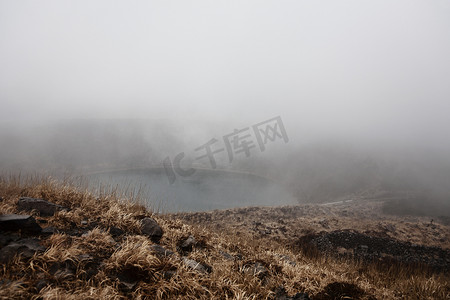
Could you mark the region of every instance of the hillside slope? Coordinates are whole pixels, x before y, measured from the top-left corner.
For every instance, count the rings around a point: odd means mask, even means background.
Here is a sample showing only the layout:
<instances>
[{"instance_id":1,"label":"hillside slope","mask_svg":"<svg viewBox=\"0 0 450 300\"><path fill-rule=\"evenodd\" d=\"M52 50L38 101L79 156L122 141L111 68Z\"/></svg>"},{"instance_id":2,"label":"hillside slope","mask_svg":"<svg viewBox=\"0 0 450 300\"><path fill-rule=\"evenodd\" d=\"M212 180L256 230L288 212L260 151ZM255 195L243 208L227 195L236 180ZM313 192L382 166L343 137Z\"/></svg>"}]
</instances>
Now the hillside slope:
<instances>
[{"instance_id":1,"label":"hillside slope","mask_svg":"<svg viewBox=\"0 0 450 300\"><path fill-rule=\"evenodd\" d=\"M450 287L448 274L434 267L448 262L449 227L440 220L428 220L417 218L403 219L383 216L377 209L377 203L345 203L337 206L303 206L272 208L249 208L203 213L157 215L140 205L128 202L117 193L106 191L96 196L68 182L60 182L47 178L12 178L0 179L1 250L0 297L6 299L127 299L401 299L449 299ZM339 244L335 236L365 241L366 237L394 239L404 246L409 241L435 249L438 256L443 254L443 260L434 265L428 260L402 261L392 254L391 264L387 265L376 256L366 259L372 252L373 245ZM27 215L26 222L17 227L5 225L12 214ZM356 249L361 249L363 254L358 257ZM414 246L417 254L421 248Z\"/></svg>"}]
</instances>

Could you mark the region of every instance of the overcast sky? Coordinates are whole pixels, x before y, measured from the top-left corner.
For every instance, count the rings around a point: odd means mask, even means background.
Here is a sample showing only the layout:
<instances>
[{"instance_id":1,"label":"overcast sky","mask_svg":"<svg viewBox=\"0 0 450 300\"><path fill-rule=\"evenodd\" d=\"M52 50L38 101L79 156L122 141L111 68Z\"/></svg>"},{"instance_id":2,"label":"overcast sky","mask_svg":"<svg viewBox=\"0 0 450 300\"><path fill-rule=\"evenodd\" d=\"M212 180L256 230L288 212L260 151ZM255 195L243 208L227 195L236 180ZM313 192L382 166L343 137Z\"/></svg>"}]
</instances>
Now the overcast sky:
<instances>
[{"instance_id":1,"label":"overcast sky","mask_svg":"<svg viewBox=\"0 0 450 300\"><path fill-rule=\"evenodd\" d=\"M282 116L288 131L336 136L373 137L448 145L450 123L450 2L442 0L433 1L130 1L8 1L0 0L0 119L7 120L85 118L143 118L178 120L193 119L233 123L230 127L247 126L278 115Z\"/></svg>"}]
</instances>

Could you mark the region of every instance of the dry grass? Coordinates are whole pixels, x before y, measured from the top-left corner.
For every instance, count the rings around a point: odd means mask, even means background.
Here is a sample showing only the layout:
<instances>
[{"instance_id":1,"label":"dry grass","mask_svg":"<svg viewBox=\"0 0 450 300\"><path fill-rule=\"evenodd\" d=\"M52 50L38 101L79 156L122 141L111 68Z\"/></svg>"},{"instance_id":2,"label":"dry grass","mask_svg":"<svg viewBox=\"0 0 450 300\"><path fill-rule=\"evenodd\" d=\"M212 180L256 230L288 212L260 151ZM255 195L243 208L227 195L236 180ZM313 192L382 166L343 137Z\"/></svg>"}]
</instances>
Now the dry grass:
<instances>
[{"instance_id":1,"label":"dry grass","mask_svg":"<svg viewBox=\"0 0 450 300\"><path fill-rule=\"evenodd\" d=\"M366 265L319 256L306 256L295 250L284 240L261 236L243 228L238 231L220 225L216 227L207 222L189 225L180 218L169 215L154 215L141 205L129 202L116 192L105 192L94 195L87 190L68 181L59 182L51 178L25 177L0 178L0 196L4 199L0 204L0 214L18 213L16 204L19 197L25 196L40 198L71 208L67 212L61 211L50 217L43 218L35 215L43 227L50 226L58 228L61 232L42 239L47 250L28 259L17 257L9 264L2 266L0 273L1 283L0 298L9 299L175 299L271 299L278 286L283 286L290 296L298 292L306 292L314 299L332 299L330 294L336 286L354 290L354 299L450 299L450 286L448 276L440 274L426 275L400 268L381 271L375 266ZM178 240L193 235L198 245L187 257L212 267L212 272L204 274L190 269L182 262L180 253L167 257L159 257L149 248L153 243L146 237L140 234L140 219L150 215L160 224L165 233L159 244L176 253ZM251 267L257 261L267 269L267 274L260 276L251 272ZM138 283L131 288L123 288L123 274L137 279ZM114 226L125 231L125 235L114 237L107 230ZM36 288L39 282L47 283L40 290ZM234 259L225 258L223 252L233 255ZM64 272L69 267L75 272ZM280 257L289 256L289 262ZM72 234L77 229L81 234ZM87 226L80 225L87 220Z\"/></svg>"}]
</instances>

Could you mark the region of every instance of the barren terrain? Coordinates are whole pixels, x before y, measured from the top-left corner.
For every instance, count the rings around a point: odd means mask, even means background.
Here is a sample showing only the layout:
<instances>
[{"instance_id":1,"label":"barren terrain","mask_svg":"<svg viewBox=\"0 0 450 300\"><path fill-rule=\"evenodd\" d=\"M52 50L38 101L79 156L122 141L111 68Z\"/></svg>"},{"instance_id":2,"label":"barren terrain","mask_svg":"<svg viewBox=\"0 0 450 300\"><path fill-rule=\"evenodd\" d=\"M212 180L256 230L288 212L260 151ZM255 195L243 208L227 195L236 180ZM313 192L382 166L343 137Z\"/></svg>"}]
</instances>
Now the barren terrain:
<instances>
[{"instance_id":1,"label":"barren terrain","mask_svg":"<svg viewBox=\"0 0 450 300\"><path fill-rule=\"evenodd\" d=\"M446 218L400 217L383 214L381 201L362 201L340 202L324 205L303 205L280 207L254 207L197 213L167 214L154 214L143 206L128 201L117 193L105 192L95 195L69 182L61 182L48 178L12 178L1 178L0 185L1 245L0 298L35 299L298 299L446 299L450 298L449 261L449 226Z\"/></svg>"}]
</instances>

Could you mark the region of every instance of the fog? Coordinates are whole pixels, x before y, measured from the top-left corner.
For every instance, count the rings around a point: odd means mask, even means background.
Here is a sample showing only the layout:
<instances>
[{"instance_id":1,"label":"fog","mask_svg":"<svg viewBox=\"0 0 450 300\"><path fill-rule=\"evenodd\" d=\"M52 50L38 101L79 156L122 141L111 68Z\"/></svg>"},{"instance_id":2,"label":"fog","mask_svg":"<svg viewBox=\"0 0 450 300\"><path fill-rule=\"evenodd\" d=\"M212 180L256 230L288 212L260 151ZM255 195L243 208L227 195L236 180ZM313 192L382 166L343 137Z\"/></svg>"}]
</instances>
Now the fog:
<instances>
[{"instance_id":1,"label":"fog","mask_svg":"<svg viewBox=\"0 0 450 300\"><path fill-rule=\"evenodd\" d=\"M172 158L185 151L191 163L194 150L214 138L220 141L229 133L280 116L289 138L288 143L278 138L263 151L255 147L249 157L237 153L231 163L225 156L218 160L218 168L244 171L267 177L284 186L300 201L328 201L344 197L393 197L448 204L450 200L450 54L450 5L448 1L162 1L143 2L86 1L2 1L0 7L0 167L3 172L29 172L84 173L106 169L160 166L166 157Z\"/></svg>"}]
</instances>

